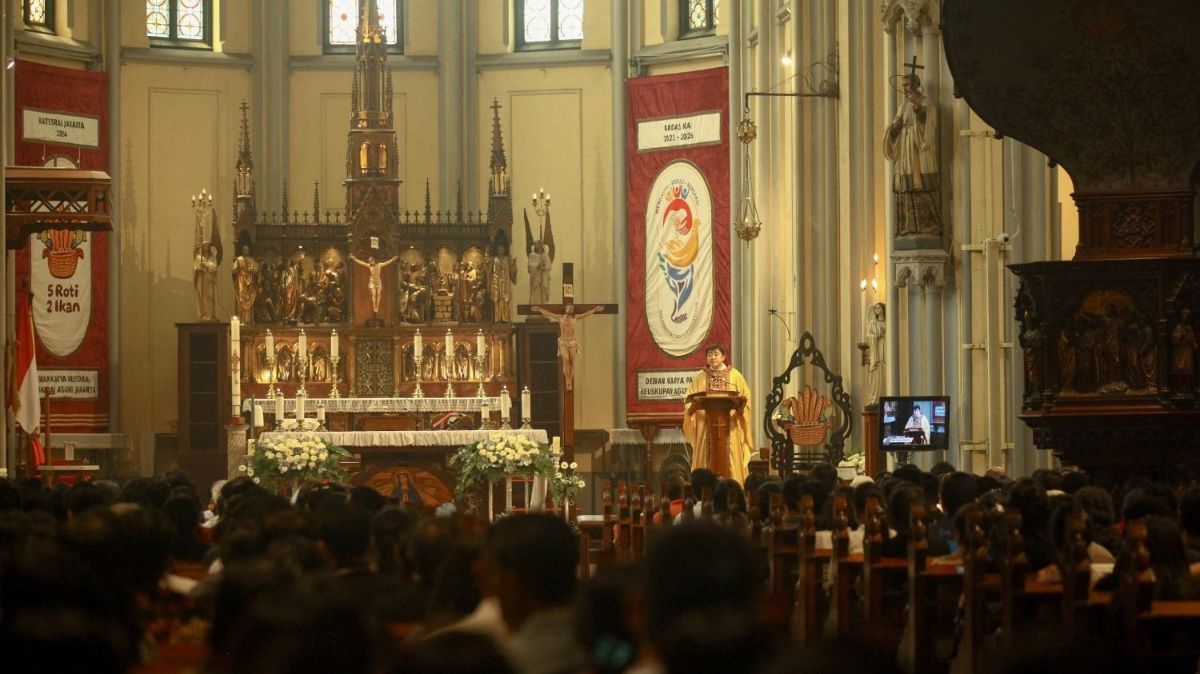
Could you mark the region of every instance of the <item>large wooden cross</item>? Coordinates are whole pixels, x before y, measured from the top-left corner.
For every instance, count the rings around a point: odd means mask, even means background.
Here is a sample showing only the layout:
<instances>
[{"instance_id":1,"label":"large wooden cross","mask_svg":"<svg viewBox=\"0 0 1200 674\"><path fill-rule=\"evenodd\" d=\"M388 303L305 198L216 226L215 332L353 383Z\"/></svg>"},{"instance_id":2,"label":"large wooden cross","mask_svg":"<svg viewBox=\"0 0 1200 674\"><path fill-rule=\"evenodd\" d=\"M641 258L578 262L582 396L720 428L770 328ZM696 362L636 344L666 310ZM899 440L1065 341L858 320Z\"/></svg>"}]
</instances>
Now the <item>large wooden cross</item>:
<instances>
[{"instance_id":1,"label":"large wooden cross","mask_svg":"<svg viewBox=\"0 0 1200 674\"><path fill-rule=\"evenodd\" d=\"M562 302L558 304L517 305L517 315L532 316L540 315L559 324L558 353L561 381L561 400L562 444L568 448L573 448L573 416L574 358L577 352L577 325L579 321L593 314L618 314L618 304L577 304L574 300L573 263L563 263L563 279Z\"/></svg>"}]
</instances>

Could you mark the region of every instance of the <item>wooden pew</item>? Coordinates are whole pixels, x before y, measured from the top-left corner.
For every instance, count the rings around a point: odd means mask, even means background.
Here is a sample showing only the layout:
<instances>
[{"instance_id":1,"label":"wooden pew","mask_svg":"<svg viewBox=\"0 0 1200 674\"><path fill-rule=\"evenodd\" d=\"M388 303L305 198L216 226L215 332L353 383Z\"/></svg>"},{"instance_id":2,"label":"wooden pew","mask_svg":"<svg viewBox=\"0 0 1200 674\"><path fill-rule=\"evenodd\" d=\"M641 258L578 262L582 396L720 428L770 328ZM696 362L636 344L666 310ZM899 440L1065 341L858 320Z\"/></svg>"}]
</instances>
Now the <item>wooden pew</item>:
<instances>
[{"instance_id":1,"label":"wooden pew","mask_svg":"<svg viewBox=\"0 0 1200 674\"><path fill-rule=\"evenodd\" d=\"M963 557L963 592L964 626L959 648L960 655L968 664L968 671L972 674L978 674L984 670L984 655L983 650L986 626L985 608L988 556L987 542L984 530L984 512L976 506L968 514L968 538Z\"/></svg>"},{"instance_id":2,"label":"wooden pew","mask_svg":"<svg viewBox=\"0 0 1200 674\"><path fill-rule=\"evenodd\" d=\"M1114 599L1118 603L1123 649L1133 665L1146 671L1163 672L1195 672L1200 654L1200 600L1154 600L1155 583L1149 550L1146 545L1147 527L1144 521L1127 522L1125 543L1128 560L1118 580L1118 590Z\"/></svg>"},{"instance_id":3,"label":"wooden pew","mask_svg":"<svg viewBox=\"0 0 1200 674\"><path fill-rule=\"evenodd\" d=\"M832 535L833 547L831 557L831 593L829 615L829 636L842 639L851 637L854 633L855 621L859 613L853 585L862 574L864 559L863 554L850 555L848 550L849 544L849 536L845 496L835 494L833 503L834 525Z\"/></svg>"},{"instance_id":4,"label":"wooden pew","mask_svg":"<svg viewBox=\"0 0 1200 674\"><path fill-rule=\"evenodd\" d=\"M579 561L580 565L579 576L583 581L590 578L592 564L600 566L614 562L616 556L613 535L613 525L615 521L613 513L613 489L611 480L604 480L600 483L601 491L602 513L600 517L577 516L576 525L579 530Z\"/></svg>"},{"instance_id":5,"label":"wooden pew","mask_svg":"<svg viewBox=\"0 0 1200 674\"><path fill-rule=\"evenodd\" d=\"M949 663L938 662L935 645L937 635L953 634L956 609L963 587L959 566L948 564L933 564L928 555L928 544L924 505L914 506L910 513L912 521L909 529L915 533L909 543L907 564L909 604L907 614L908 640L904 642L899 658L902 669L910 672L943 670Z\"/></svg>"},{"instance_id":6,"label":"wooden pew","mask_svg":"<svg viewBox=\"0 0 1200 674\"><path fill-rule=\"evenodd\" d=\"M800 526L795 530L799 563L797 580L795 588L795 604L792 634L802 648L814 645L821 639L824 622L821 607L828 603L822 585L824 567L832 561L832 550L816 550L815 515L813 511L813 500L811 495L801 496L800 506L801 518ZM781 508L774 517L777 522L782 520L783 512Z\"/></svg>"}]
</instances>

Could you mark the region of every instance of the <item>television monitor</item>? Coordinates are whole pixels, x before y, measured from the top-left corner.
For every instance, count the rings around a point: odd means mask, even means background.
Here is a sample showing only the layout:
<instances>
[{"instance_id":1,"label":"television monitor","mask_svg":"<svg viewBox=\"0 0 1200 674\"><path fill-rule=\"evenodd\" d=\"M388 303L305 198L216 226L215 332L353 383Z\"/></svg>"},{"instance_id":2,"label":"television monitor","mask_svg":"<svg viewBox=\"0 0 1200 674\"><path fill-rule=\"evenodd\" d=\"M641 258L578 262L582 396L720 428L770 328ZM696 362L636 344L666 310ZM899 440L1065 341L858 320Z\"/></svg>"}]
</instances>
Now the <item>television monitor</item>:
<instances>
[{"instance_id":1,"label":"television monitor","mask_svg":"<svg viewBox=\"0 0 1200 674\"><path fill-rule=\"evenodd\" d=\"M950 414L950 399L946 396L892 396L880 398L880 410L878 448L883 451L924 451L948 449Z\"/></svg>"}]
</instances>

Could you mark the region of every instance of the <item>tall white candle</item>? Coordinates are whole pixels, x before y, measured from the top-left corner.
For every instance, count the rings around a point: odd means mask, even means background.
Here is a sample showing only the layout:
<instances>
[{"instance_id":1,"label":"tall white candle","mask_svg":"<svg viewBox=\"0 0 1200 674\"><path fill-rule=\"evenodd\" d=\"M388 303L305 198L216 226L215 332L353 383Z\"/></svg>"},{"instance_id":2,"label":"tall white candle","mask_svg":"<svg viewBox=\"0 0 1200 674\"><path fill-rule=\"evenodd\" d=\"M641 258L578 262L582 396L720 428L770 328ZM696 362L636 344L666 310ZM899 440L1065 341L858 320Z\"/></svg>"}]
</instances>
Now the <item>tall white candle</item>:
<instances>
[{"instance_id":1,"label":"tall white candle","mask_svg":"<svg viewBox=\"0 0 1200 674\"><path fill-rule=\"evenodd\" d=\"M240 344L240 319L235 315L230 318L230 328L231 342L235 344Z\"/></svg>"},{"instance_id":2,"label":"tall white candle","mask_svg":"<svg viewBox=\"0 0 1200 674\"><path fill-rule=\"evenodd\" d=\"M423 338L418 328L413 336L413 348L415 357L421 357L423 352Z\"/></svg>"},{"instance_id":3,"label":"tall white candle","mask_svg":"<svg viewBox=\"0 0 1200 674\"><path fill-rule=\"evenodd\" d=\"M506 386L504 387L500 394L500 403L501 419L505 421L509 420L510 416L510 412L511 398Z\"/></svg>"},{"instance_id":4,"label":"tall white candle","mask_svg":"<svg viewBox=\"0 0 1200 674\"><path fill-rule=\"evenodd\" d=\"M280 423L285 418L285 408L284 395L280 393L276 396L275 403L275 410L274 415L276 424Z\"/></svg>"},{"instance_id":5,"label":"tall white candle","mask_svg":"<svg viewBox=\"0 0 1200 674\"><path fill-rule=\"evenodd\" d=\"M445 348L447 371L449 371L451 366L452 360L451 360L454 356L454 340L453 335L450 329L448 329L445 336Z\"/></svg>"},{"instance_id":6,"label":"tall white candle","mask_svg":"<svg viewBox=\"0 0 1200 674\"><path fill-rule=\"evenodd\" d=\"M274 337L269 328L265 336L265 342L267 354L269 358L274 358Z\"/></svg>"},{"instance_id":7,"label":"tall white candle","mask_svg":"<svg viewBox=\"0 0 1200 674\"><path fill-rule=\"evenodd\" d=\"M255 404L254 407L252 422L254 428L261 428L265 426L265 418L264 409L261 404Z\"/></svg>"},{"instance_id":8,"label":"tall white candle","mask_svg":"<svg viewBox=\"0 0 1200 674\"><path fill-rule=\"evenodd\" d=\"M305 400L305 396L299 393L296 397L296 419L301 422L305 416L304 404Z\"/></svg>"},{"instance_id":9,"label":"tall white candle","mask_svg":"<svg viewBox=\"0 0 1200 674\"><path fill-rule=\"evenodd\" d=\"M477 350L477 355L482 356L486 355L486 343L485 336L481 328L477 334L476 344Z\"/></svg>"},{"instance_id":10,"label":"tall white candle","mask_svg":"<svg viewBox=\"0 0 1200 674\"><path fill-rule=\"evenodd\" d=\"M305 333L303 329L300 330L298 341L299 357L307 357L307 338Z\"/></svg>"},{"instance_id":11,"label":"tall white candle","mask_svg":"<svg viewBox=\"0 0 1200 674\"><path fill-rule=\"evenodd\" d=\"M330 340L330 355L337 355L339 351L339 340L338 335L336 329L331 331Z\"/></svg>"},{"instance_id":12,"label":"tall white candle","mask_svg":"<svg viewBox=\"0 0 1200 674\"><path fill-rule=\"evenodd\" d=\"M317 419L323 426L326 420L326 409L324 405L320 404L317 408Z\"/></svg>"},{"instance_id":13,"label":"tall white candle","mask_svg":"<svg viewBox=\"0 0 1200 674\"><path fill-rule=\"evenodd\" d=\"M560 436L553 436L552 441L552 449L557 452L561 452L561 440Z\"/></svg>"},{"instance_id":14,"label":"tall white candle","mask_svg":"<svg viewBox=\"0 0 1200 674\"><path fill-rule=\"evenodd\" d=\"M527 385L525 386L521 393L522 418L528 419L532 418L531 393Z\"/></svg>"}]
</instances>

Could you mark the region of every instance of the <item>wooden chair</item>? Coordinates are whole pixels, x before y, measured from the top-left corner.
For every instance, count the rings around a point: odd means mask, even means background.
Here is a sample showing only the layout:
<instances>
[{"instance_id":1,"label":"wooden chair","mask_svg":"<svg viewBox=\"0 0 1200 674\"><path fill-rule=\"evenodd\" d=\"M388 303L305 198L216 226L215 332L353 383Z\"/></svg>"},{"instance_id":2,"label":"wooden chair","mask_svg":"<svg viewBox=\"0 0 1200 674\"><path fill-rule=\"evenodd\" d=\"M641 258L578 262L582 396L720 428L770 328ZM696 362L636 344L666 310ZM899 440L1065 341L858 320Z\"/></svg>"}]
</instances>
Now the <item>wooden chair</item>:
<instances>
[{"instance_id":1,"label":"wooden chair","mask_svg":"<svg viewBox=\"0 0 1200 674\"><path fill-rule=\"evenodd\" d=\"M857 604L854 592L854 583L862 574L864 559L863 554L849 555L849 535L845 496L835 494L833 506L834 527L832 533L831 573L832 589L832 596L830 601L829 618L833 636L837 638L850 638L853 634L853 628L857 610Z\"/></svg>"},{"instance_id":2,"label":"wooden chair","mask_svg":"<svg viewBox=\"0 0 1200 674\"><path fill-rule=\"evenodd\" d=\"M984 656L983 649L986 631L985 602L987 590L987 577L988 553L986 536L983 527L983 510L975 509L968 512L968 537L963 557L963 590L964 626L959 648L968 665L968 671L974 674L984 671Z\"/></svg>"},{"instance_id":3,"label":"wooden chair","mask_svg":"<svg viewBox=\"0 0 1200 674\"><path fill-rule=\"evenodd\" d=\"M800 500L801 523L796 533L799 561L799 569L795 592L795 607L792 633L801 647L813 646L821 639L824 622L822 606L828 604L821 582L825 565L831 563L832 550L816 550L816 534L812 495L804 495ZM781 508L772 516L776 522L781 521L783 512Z\"/></svg>"},{"instance_id":4,"label":"wooden chair","mask_svg":"<svg viewBox=\"0 0 1200 674\"><path fill-rule=\"evenodd\" d=\"M613 495L611 480L604 480L600 483L601 493L602 515L596 519L578 515L576 523L579 530L580 560L579 577L584 580L590 579L592 563L598 567L612 563L616 557L615 544L613 538L613 526L615 519L613 512Z\"/></svg>"},{"instance_id":5,"label":"wooden chair","mask_svg":"<svg viewBox=\"0 0 1200 674\"><path fill-rule=\"evenodd\" d=\"M1001 645L1005 650L1012 647L1019 622L1029 617L1027 606L1023 607L1029 566L1024 547L1021 512L1011 509L1004 514L1000 522L1003 553L999 561L1001 602Z\"/></svg>"},{"instance_id":6,"label":"wooden chair","mask_svg":"<svg viewBox=\"0 0 1200 674\"><path fill-rule=\"evenodd\" d=\"M926 671L940 667L944 663L938 663L935 640L938 634L953 634L953 623L958 601L962 593L962 578L956 566L944 564L931 564L928 555L928 540L924 532L924 505L911 509L913 537L910 541L908 553L908 588L909 604L907 614L907 625L911 635L899 657L902 667L907 671ZM867 529L870 538L873 526L869 515Z\"/></svg>"}]
</instances>

